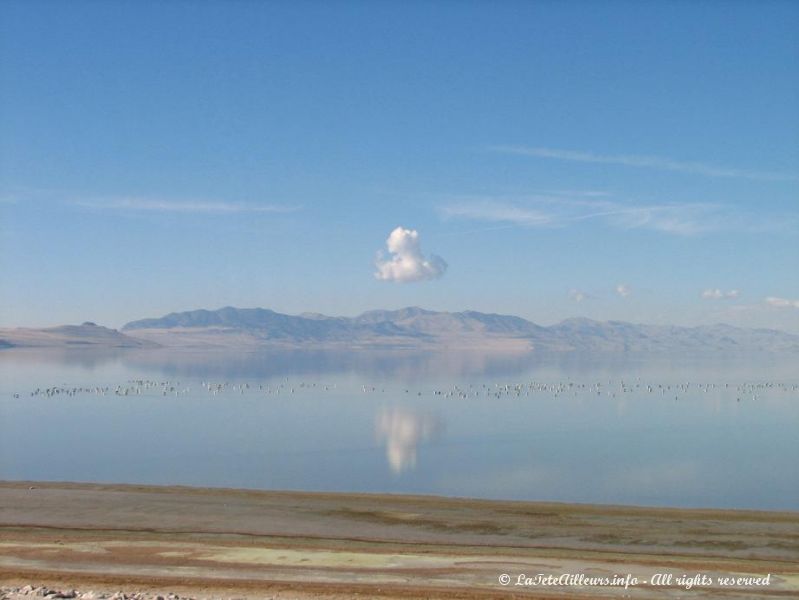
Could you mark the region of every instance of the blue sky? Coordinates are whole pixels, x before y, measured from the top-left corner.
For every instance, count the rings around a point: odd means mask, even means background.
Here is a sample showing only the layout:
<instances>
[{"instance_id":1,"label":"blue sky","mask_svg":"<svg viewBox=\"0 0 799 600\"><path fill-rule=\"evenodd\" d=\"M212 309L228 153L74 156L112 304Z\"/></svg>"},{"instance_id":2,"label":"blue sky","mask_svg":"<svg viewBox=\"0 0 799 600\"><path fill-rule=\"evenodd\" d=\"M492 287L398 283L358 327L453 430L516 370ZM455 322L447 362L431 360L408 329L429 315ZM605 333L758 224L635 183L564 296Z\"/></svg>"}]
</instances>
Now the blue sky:
<instances>
[{"instance_id":1,"label":"blue sky","mask_svg":"<svg viewBox=\"0 0 799 600\"><path fill-rule=\"evenodd\" d=\"M92 320L112 326L177 310L229 305L350 315L369 309L419 305L433 309L514 313L544 324L573 316L677 324L718 322L799 330L799 4L792 2L200 2L5 2L0 13L0 324L38 326ZM395 251L385 245L398 226Z\"/></svg>"}]
</instances>

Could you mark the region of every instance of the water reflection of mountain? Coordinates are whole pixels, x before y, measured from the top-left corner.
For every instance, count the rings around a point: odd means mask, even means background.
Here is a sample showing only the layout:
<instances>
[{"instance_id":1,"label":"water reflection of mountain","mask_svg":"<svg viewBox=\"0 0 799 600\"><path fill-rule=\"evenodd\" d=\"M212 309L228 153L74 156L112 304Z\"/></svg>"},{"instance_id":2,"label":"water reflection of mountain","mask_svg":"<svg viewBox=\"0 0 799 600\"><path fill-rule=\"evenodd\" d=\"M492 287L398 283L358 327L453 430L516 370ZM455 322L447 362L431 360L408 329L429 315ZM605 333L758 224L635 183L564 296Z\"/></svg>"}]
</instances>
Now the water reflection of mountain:
<instances>
[{"instance_id":1,"label":"water reflection of mountain","mask_svg":"<svg viewBox=\"0 0 799 600\"><path fill-rule=\"evenodd\" d=\"M90 370L122 361L125 357L129 357L137 351L119 348L13 348L0 352L0 364L9 365L42 365L72 367Z\"/></svg>"},{"instance_id":2,"label":"water reflection of mountain","mask_svg":"<svg viewBox=\"0 0 799 600\"><path fill-rule=\"evenodd\" d=\"M396 474L416 468L417 450L419 444L436 438L443 430L443 424L439 419L429 414L419 412L406 408L383 408L375 418L375 434L377 441L386 445L386 454L390 469Z\"/></svg>"},{"instance_id":3,"label":"water reflection of mountain","mask_svg":"<svg viewBox=\"0 0 799 600\"><path fill-rule=\"evenodd\" d=\"M141 369L156 370L168 376L197 377L257 378L351 373L365 378L409 380L488 375L512 375L528 370L530 362L530 353L432 352L385 351L286 351L277 351L244 353L222 352L138 352L126 354L123 359L128 366Z\"/></svg>"},{"instance_id":4,"label":"water reflection of mountain","mask_svg":"<svg viewBox=\"0 0 799 600\"><path fill-rule=\"evenodd\" d=\"M0 365L57 365L93 370L113 364L169 378L186 378L263 379L267 378L348 374L371 380L397 380L405 382L447 380L527 377L541 379L568 377L601 379L622 374L626 377L634 375L681 379L703 377L717 378L719 372L733 372L759 378L766 374L779 379L794 380L796 371L796 358L790 356L778 361L773 355L703 356L700 360L689 354L662 355L606 353L542 353L538 352L374 350L369 351L297 350L264 350L251 352L167 349L45 349L13 349L0 352Z\"/></svg>"}]
</instances>

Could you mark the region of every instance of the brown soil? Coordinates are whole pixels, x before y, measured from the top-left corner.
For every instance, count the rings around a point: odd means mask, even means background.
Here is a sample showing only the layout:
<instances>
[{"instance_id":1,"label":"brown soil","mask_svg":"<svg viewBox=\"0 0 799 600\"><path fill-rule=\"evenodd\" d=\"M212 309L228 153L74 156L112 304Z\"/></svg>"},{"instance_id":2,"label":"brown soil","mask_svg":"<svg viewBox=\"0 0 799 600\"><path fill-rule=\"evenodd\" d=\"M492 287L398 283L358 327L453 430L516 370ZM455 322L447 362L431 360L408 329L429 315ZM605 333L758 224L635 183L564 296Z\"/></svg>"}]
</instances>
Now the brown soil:
<instances>
[{"instance_id":1,"label":"brown soil","mask_svg":"<svg viewBox=\"0 0 799 600\"><path fill-rule=\"evenodd\" d=\"M330 494L119 485L13 482L0 482L0 585L37 584L115 590L172 591L190 596L309 598L692 598L799 598L799 513L671 509L490 501L430 497L357 494ZM641 583L630 588L578 586L515 586L517 577L566 573L610 577L629 574L647 583L657 572L675 576L703 574L714 579L714 585L687 590L677 584L660 588ZM769 586L721 586L717 577L769 575ZM509 573L512 585L501 586L497 577Z\"/></svg>"}]
</instances>

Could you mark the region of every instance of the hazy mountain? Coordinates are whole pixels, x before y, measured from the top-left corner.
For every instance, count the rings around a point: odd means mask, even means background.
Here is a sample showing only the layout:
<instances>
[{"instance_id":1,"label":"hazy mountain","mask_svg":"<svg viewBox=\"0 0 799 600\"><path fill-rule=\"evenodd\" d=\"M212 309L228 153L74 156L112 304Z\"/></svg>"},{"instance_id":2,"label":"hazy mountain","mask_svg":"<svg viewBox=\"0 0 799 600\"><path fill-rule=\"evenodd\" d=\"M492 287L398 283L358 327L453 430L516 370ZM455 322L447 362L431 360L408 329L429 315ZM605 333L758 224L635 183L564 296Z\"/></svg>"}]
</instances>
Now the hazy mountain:
<instances>
[{"instance_id":1,"label":"hazy mountain","mask_svg":"<svg viewBox=\"0 0 799 600\"><path fill-rule=\"evenodd\" d=\"M382 348L525 350L549 352L748 352L752 351L799 352L799 336L769 329L744 329L721 324L695 327L645 325L616 321L601 322L583 318L568 319L554 325L544 327L515 316L482 313L473 311L439 312L412 307L395 310L373 310L354 317L332 317L316 313L288 315L262 308L244 309L227 307L217 310L195 310L130 322L124 326L122 332L88 323L43 329L0 329L0 349L16 347L87 347L124 348L161 346L172 347L251 349L262 347L316 349L330 348L355 349Z\"/></svg>"},{"instance_id":2,"label":"hazy mountain","mask_svg":"<svg viewBox=\"0 0 799 600\"><path fill-rule=\"evenodd\" d=\"M128 336L118 331L87 322L81 325L68 325L42 329L26 328L0 329L0 348L27 347L92 347L115 348L133 348L154 346L153 342Z\"/></svg>"},{"instance_id":3,"label":"hazy mountain","mask_svg":"<svg viewBox=\"0 0 799 600\"><path fill-rule=\"evenodd\" d=\"M692 327L684 327L664 325L645 325L616 321L600 322L587 319L568 319L546 329L553 337L573 350L600 351L642 351L647 352L724 351L799 351L799 336L771 329L746 329L723 324Z\"/></svg>"},{"instance_id":4,"label":"hazy mountain","mask_svg":"<svg viewBox=\"0 0 799 600\"><path fill-rule=\"evenodd\" d=\"M353 318L331 317L316 313L287 315L264 309L241 309L226 307L218 310L199 310L170 314L160 318L133 321L122 328L129 336L169 346L252 346L265 345L366 347L373 346L531 349L545 351L705 352L710 351L799 351L799 336L774 330L738 328L723 324L695 327L644 325L615 321L601 322L583 318L567 319L555 325L544 327L518 317L469 311L452 313L431 311L416 307L369 311Z\"/></svg>"}]
</instances>

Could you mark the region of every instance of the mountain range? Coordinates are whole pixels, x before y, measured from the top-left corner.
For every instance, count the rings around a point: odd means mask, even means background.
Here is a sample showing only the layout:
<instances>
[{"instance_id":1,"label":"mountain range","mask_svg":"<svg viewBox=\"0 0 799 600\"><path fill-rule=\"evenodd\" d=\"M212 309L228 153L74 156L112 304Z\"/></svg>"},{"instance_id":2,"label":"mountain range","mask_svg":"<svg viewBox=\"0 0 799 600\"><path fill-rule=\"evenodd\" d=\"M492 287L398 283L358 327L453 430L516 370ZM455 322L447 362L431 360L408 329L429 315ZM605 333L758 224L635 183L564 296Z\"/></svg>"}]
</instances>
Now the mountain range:
<instances>
[{"instance_id":1,"label":"mountain range","mask_svg":"<svg viewBox=\"0 0 799 600\"><path fill-rule=\"evenodd\" d=\"M289 315L262 308L243 309L227 307L216 310L195 310L129 322L119 331L88 323L44 329L0 329L0 348L24 346L97 347L164 347L250 349L260 347L321 348L423 348L528 350L552 352L576 351L589 352L799 352L799 335L768 329L747 329L721 324L692 327L635 324L619 321L600 322L584 318L572 318L550 326L541 326L520 317L476 312L438 312L412 307L395 310L373 310L354 317L335 317L314 313Z\"/></svg>"}]
</instances>

